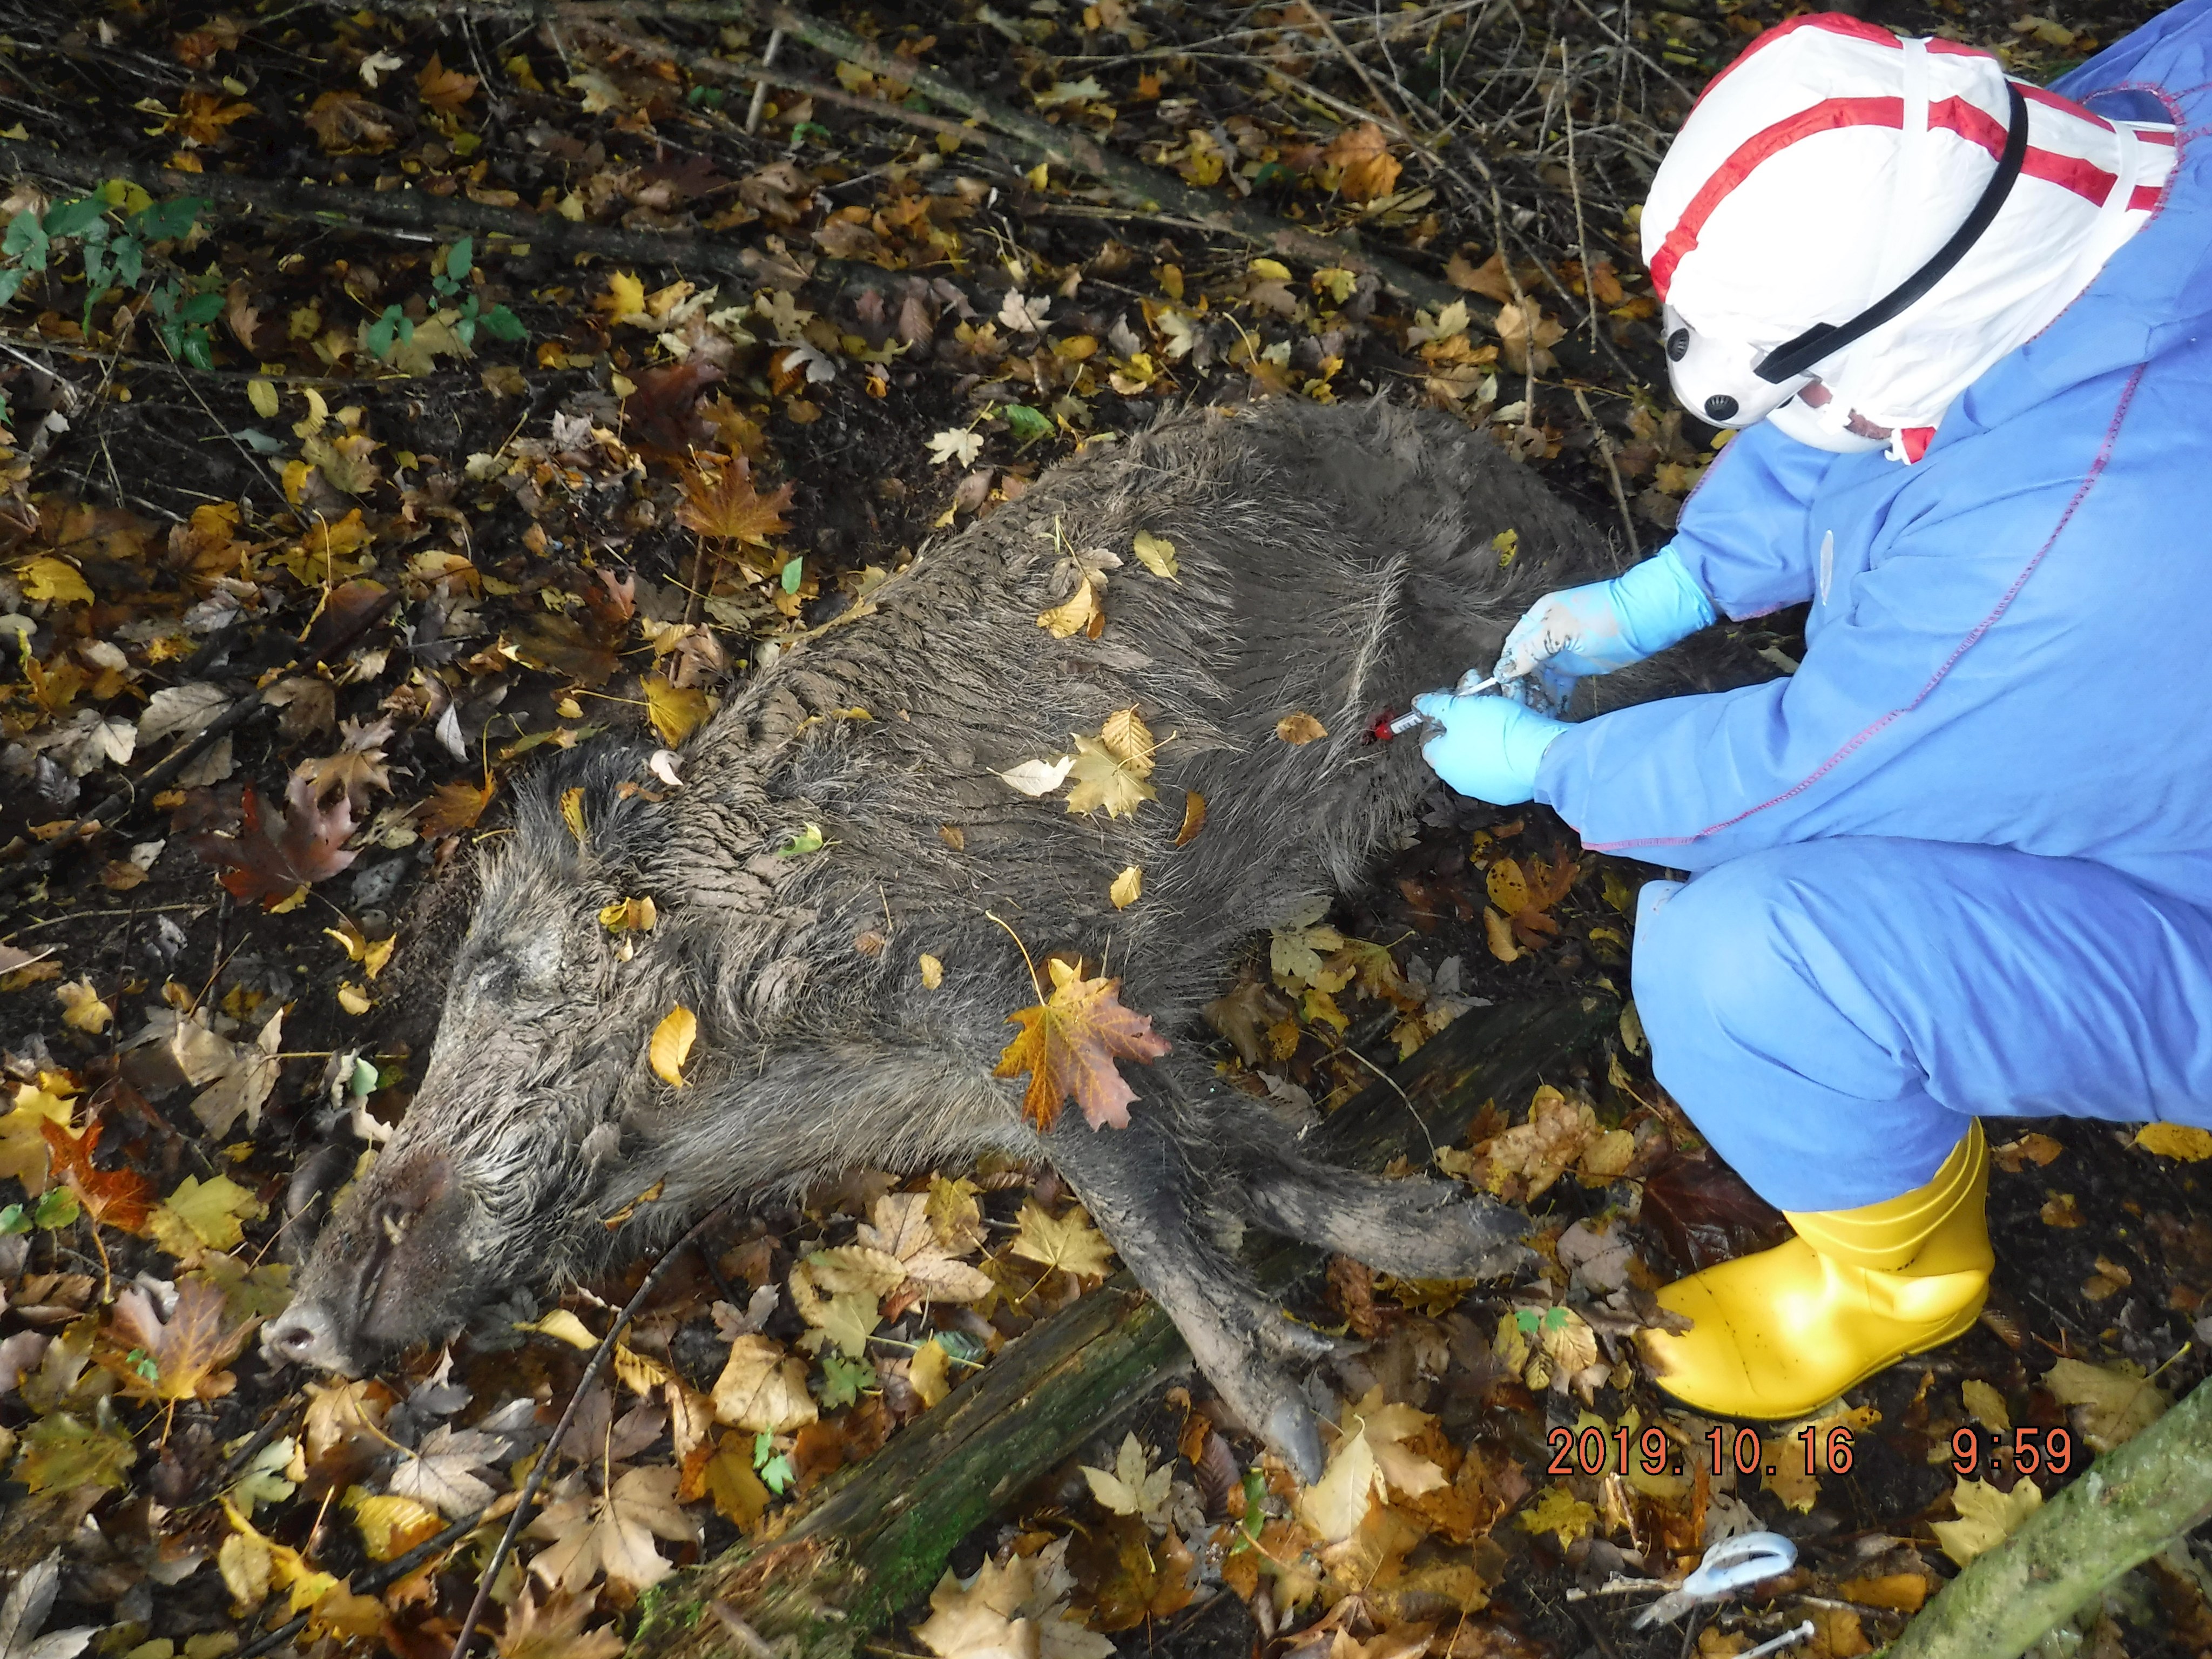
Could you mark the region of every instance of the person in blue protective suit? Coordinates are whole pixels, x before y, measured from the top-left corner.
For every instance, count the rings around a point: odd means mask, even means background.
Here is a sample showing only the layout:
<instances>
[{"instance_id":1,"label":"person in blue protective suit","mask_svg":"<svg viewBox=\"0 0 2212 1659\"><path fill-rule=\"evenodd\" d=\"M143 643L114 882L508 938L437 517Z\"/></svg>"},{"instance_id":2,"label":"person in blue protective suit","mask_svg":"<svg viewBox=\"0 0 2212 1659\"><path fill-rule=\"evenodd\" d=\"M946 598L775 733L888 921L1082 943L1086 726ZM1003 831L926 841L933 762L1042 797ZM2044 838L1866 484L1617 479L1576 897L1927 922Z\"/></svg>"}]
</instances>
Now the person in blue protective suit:
<instances>
[{"instance_id":1,"label":"person in blue protective suit","mask_svg":"<svg viewBox=\"0 0 2212 1659\"><path fill-rule=\"evenodd\" d=\"M1678 397L1711 423L1737 428L1662 551L1616 580L1546 596L1512 632L1498 666L1509 696L1425 697L1431 764L1462 793L1553 805L1591 846L1692 873L1641 891L1632 984L1659 1077L1721 1154L1791 1219L1795 1239L1668 1286L1659 1299L1694 1323L1650 1345L1664 1388L1706 1412L1773 1419L1803 1413L1887 1364L1960 1334L1978 1314L1990 1268L1983 1117L2040 1114L2212 1124L2212 660L2186 630L2212 610L2212 149L2191 140L2212 112L2212 0L2187 0L2044 91L2010 83L1995 58L1944 40L1907 40L1844 15L1804 16L1760 36L1699 100L1656 177L1641 223ZM1739 619L1808 602L1803 664L1773 684L1658 702L1569 725L1550 714L1573 679L1636 661L1725 615Z\"/></svg>"}]
</instances>

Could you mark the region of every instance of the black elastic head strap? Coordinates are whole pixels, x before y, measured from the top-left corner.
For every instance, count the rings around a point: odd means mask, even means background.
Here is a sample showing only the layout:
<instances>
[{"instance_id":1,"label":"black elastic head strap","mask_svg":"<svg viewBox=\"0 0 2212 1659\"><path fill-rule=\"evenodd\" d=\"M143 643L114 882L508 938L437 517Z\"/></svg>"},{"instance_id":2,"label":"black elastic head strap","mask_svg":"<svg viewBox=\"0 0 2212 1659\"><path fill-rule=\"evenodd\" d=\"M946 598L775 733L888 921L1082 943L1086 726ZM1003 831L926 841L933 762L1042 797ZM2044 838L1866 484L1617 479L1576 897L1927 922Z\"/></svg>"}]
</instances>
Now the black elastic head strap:
<instances>
[{"instance_id":1,"label":"black elastic head strap","mask_svg":"<svg viewBox=\"0 0 2212 1659\"><path fill-rule=\"evenodd\" d=\"M1997 167L1968 217L1938 251L1895 289L1840 326L1820 322L1765 356L1753 369L1761 380L1776 385L1806 374L1811 367L1894 319L1948 275L1995 221L2021 171L2027 148L2029 120L2027 103L2018 86L2008 80L2009 127Z\"/></svg>"}]
</instances>

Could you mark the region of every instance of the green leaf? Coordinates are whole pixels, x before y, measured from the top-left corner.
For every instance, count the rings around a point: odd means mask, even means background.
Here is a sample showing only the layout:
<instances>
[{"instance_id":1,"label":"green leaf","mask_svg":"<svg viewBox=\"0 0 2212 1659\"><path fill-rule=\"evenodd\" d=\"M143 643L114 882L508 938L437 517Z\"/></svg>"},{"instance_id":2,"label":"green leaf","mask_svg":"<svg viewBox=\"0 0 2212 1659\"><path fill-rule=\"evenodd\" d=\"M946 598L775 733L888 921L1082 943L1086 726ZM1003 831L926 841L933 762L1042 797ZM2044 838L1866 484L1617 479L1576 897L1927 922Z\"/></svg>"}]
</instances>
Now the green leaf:
<instances>
[{"instance_id":1,"label":"green leaf","mask_svg":"<svg viewBox=\"0 0 2212 1659\"><path fill-rule=\"evenodd\" d=\"M40 225L48 239L86 235L93 227L103 223L106 204L100 197L95 196L72 199L54 204L48 209Z\"/></svg>"},{"instance_id":2,"label":"green leaf","mask_svg":"<svg viewBox=\"0 0 2212 1659\"><path fill-rule=\"evenodd\" d=\"M49 1190L37 1200L32 1213L35 1224L41 1229L56 1230L72 1224L81 1214L81 1207L75 1193L65 1188L56 1188Z\"/></svg>"},{"instance_id":3,"label":"green leaf","mask_svg":"<svg viewBox=\"0 0 2212 1659\"><path fill-rule=\"evenodd\" d=\"M10 219L4 235L0 237L0 254L19 259L28 270L41 271L46 269L48 252L48 237L36 214L26 210L16 214Z\"/></svg>"},{"instance_id":4,"label":"green leaf","mask_svg":"<svg viewBox=\"0 0 2212 1659\"><path fill-rule=\"evenodd\" d=\"M0 270L0 305L4 305L12 301L28 275L24 270L18 268Z\"/></svg>"},{"instance_id":5,"label":"green leaf","mask_svg":"<svg viewBox=\"0 0 2212 1659\"><path fill-rule=\"evenodd\" d=\"M1003 406L1000 411L1016 438L1024 446L1052 436L1055 429L1054 423L1048 416L1024 404L1013 404Z\"/></svg>"},{"instance_id":6,"label":"green leaf","mask_svg":"<svg viewBox=\"0 0 2212 1659\"><path fill-rule=\"evenodd\" d=\"M209 204L207 198L185 197L152 204L125 219L125 229L148 242L179 238L190 234L200 211Z\"/></svg>"},{"instance_id":7,"label":"green leaf","mask_svg":"<svg viewBox=\"0 0 2212 1659\"><path fill-rule=\"evenodd\" d=\"M193 295L181 303L178 314L180 320L187 325L203 325L212 321L222 313L226 301L223 295L218 292L210 292Z\"/></svg>"},{"instance_id":8,"label":"green leaf","mask_svg":"<svg viewBox=\"0 0 2212 1659\"><path fill-rule=\"evenodd\" d=\"M183 360L192 367L204 370L212 370L214 367L211 337L205 327L194 326L182 330L179 355Z\"/></svg>"},{"instance_id":9,"label":"green leaf","mask_svg":"<svg viewBox=\"0 0 2212 1659\"><path fill-rule=\"evenodd\" d=\"M111 247L117 270L125 283L134 288L139 285L143 276L143 246L138 239L126 234L115 240Z\"/></svg>"},{"instance_id":10,"label":"green leaf","mask_svg":"<svg viewBox=\"0 0 2212 1659\"><path fill-rule=\"evenodd\" d=\"M792 835L782 846L775 849L775 855L781 857L799 856L819 852L825 844L823 834L818 823L810 821L805 823L802 830Z\"/></svg>"},{"instance_id":11,"label":"green leaf","mask_svg":"<svg viewBox=\"0 0 2212 1659\"><path fill-rule=\"evenodd\" d=\"M27 1234L32 1229L32 1220L24 1205L21 1203L15 1203L0 1209L0 1236Z\"/></svg>"},{"instance_id":12,"label":"green leaf","mask_svg":"<svg viewBox=\"0 0 2212 1659\"><path fill-rule=\"evenodd\" d=\"M823 1358L823 1382L818 1392L821 1406L832 1411L854 1403L862 1391L877 1387L878 1378L872 1364L864 1360L852 1360L834 1350Z\"/></svg>"},{"instance_id":13,"label":"green leaf","mask_svg":"<svg viewBox=\"0 0 2212 1659\"><path fill-rule=\"evenodd\" d=\"M502 304L495 306L481 318L484 325L495 337L502 341L514 342L526 339L526 331L524 325L507 307Z\"/></svg>"},{"instance_id":14,"label":"green leaf","mask_svg":"<svg viewBox=\"0 0 2212 1659\"><path fill-rule=\"evenodd\" d=\"M446 264L446 274L456 282L465 279L472 270L472 237L464 237L456 241L449 251Z\"/></svg>"},{"instance_id":15,"label":"green leaf","mask_svg":"<svg viewBox=\"0 0 2212 1659\"><path fill-rule=\"evenodd\" d=\"M791 559L783 566L780 579L781 588L787 594L796 593L804 578L804 556L799 556Z\"/></svg>"}]
</instances>

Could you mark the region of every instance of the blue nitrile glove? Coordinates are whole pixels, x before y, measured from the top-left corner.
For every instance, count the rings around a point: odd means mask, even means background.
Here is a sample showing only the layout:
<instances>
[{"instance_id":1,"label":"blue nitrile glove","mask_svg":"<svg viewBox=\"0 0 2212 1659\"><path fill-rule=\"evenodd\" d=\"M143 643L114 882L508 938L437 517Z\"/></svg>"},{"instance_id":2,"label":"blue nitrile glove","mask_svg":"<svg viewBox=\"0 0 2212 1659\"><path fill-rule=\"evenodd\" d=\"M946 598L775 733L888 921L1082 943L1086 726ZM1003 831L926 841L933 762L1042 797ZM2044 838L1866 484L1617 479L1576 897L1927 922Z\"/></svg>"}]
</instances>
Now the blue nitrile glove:
<instances>
[{"instance_id":1,"label":"blue nitrile glove","mask_svg":"<svg viewBox=\"0 0 2212 1659\"><path fill-rule=\"evenodd\" d=\"M1716 621L1715 609L1670 546L1615 579L1547 593L1527 611L1507 636L1495 671L1512 696L1524 702L1563 702L1574 678L1606 672L1638 662ZM1527 684L1530 675L1538 677L1539 687Z\"/></svg>"},{"instance_id":2,"label":"blue nitrile glove","mask_svg":"<svg viewBox=\"0 0 2212 1659\"><path fill-rule=\"evenodd\" d=\"M1533 799L1538 766L1547 748L1567 727L1565 723L1535 712L1507 697L1490 695L1461 696L1438 690L1415 698L1414 710L1443 726L1443 731L1424 742L1422 755L1442 780L1455 791L1501 806Z\"/></svg>"}]
</instances>

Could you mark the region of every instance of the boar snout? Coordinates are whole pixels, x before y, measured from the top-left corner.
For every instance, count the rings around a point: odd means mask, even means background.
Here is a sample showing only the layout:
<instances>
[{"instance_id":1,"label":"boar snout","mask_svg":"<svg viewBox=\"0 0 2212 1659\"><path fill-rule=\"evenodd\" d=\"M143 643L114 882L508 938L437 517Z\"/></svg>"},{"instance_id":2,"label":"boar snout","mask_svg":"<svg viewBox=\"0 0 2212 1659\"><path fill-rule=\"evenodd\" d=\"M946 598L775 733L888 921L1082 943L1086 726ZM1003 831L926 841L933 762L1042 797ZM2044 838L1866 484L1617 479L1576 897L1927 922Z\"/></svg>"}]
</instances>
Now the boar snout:
<instances>
[{"instance_id":1,"label":"boar snout","mask_svg":"<svg viewBox=\"0 0 2212 1659\"><path fill-rule=\"evenodd\" d=\"M356 1375L388 1351L450 1334L483 1294L483 1275L465 1246L476 1211L445 1153L425 1149L380 1164L344 1199L315 1248L288 1310L268 1328L264 1341L270 1353L283 1359Z\"/></svg>"}]
</instances>

